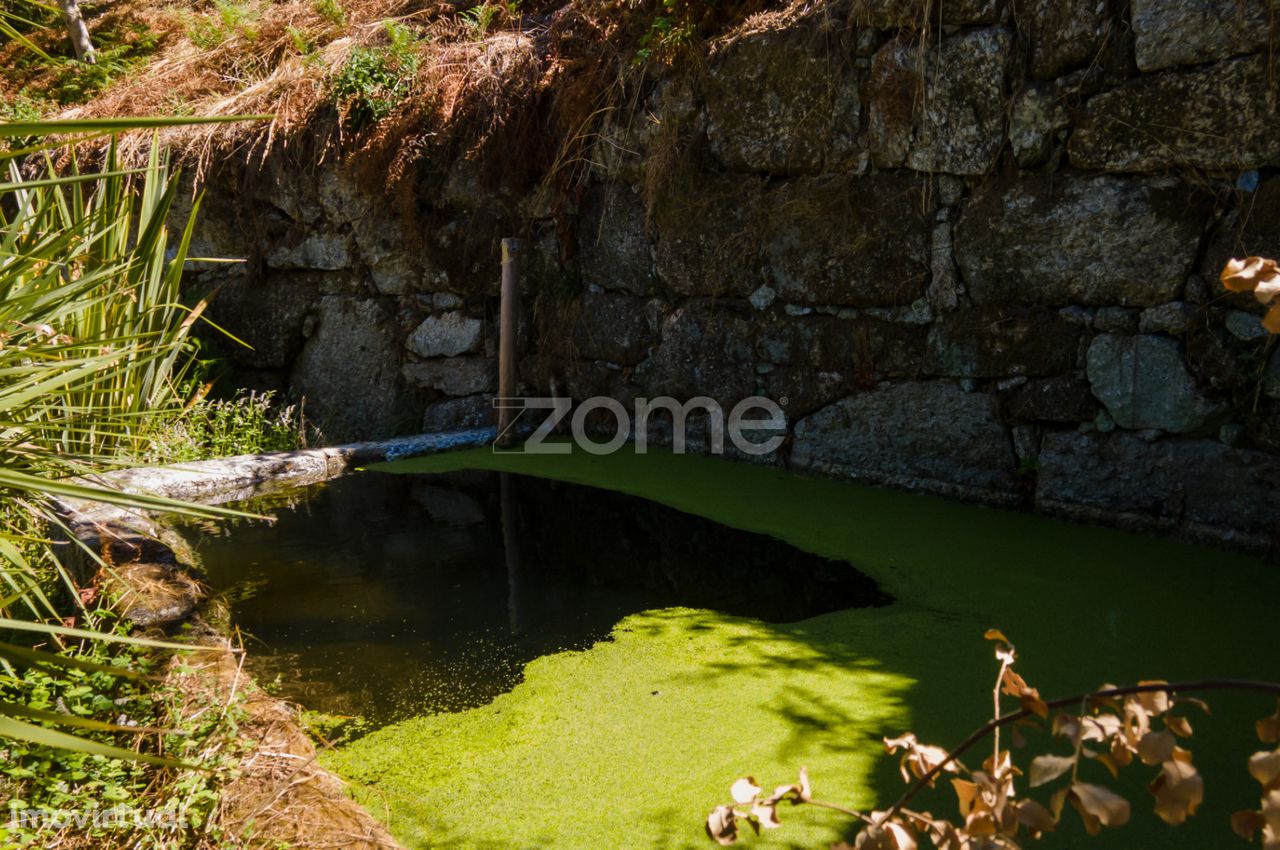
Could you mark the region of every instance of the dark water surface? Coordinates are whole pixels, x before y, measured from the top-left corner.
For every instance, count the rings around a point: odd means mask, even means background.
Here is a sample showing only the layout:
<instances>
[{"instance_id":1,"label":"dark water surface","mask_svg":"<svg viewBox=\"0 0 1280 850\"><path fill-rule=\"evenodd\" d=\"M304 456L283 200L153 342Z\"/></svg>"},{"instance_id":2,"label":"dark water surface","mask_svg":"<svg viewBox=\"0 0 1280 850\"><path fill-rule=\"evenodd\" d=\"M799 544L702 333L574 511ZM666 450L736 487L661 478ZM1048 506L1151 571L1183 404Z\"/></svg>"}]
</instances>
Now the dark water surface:
<instances>
[{"instance_id":1,"label":"dark water surface","mask_svg":"<svg viewBox=\"0 0 1280 850\"><path fill-rule=\"evenodd\" d=\"M282 694L315 711L364 716L377 725L406 717L480 706L517 684L525 663L545 653L584 648L605 637L621 617L644 610L676 606L703 608L774 622L790 622L833 611L888 602L875 584L848 564L809 554L768 536L740 531L636 497L589 487L505 473L467 472L436 475L355 474L310 489L296 505L273 509L277 523L239 523L211 529L196 542L211 584L231 600L233 622L251 636L251 665L260 680L277 682Z\"/></svg>"}]
</instances>

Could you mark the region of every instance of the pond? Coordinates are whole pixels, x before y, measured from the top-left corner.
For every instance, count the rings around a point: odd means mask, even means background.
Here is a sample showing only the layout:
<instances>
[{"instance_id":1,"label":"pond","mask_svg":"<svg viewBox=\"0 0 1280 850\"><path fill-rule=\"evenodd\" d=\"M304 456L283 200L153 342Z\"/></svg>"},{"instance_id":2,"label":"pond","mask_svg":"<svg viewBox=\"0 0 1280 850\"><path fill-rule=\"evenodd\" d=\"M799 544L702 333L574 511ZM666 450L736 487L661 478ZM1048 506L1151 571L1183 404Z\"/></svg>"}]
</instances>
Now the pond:
<instances>
[{"instance_id":1,"label":"pond","mask_svg":"<svg viewBox=\"0 0 1280 850\"><path fill-rule=\"evenodd\" d=\"M477 471L414 475L363 472L306 489L287 506L271 510L275 524L243 523L213 527L198 540L198 551L209 580L230 601L232 619L250 641L250 671L305 708L335 715L359 715L372 724L483 705L518 682L525 664L542 654L591 647L628 614L680 605L775 622L792 622L841 609L889 602L873 581L846 563L810 554L769 536L742 531L647 500L599 488L506 473Z\"/></svg>"},{"instance_id":2,"label":"pond","mask_svg":"<svg viewBox=\"0 0 1280 850\"><path fill-rule=\"evenodd\" d=\"M1047 698L1079 693L1111 681L1280 677L1280 572L1272 565L1220 551L710 458L662 454L522 456L477 449L378 467L404 477L358 476L323 487L308 501L283 513L278 527L240 526L202 545L215 585L245 589L233 616L266 644L257 652L303 700L373 711L390 724L321 757L408 847L702 848L702 820L738 776L754 774L767 786L788 782L805 765L821 798L870 810L896 798L903 785L880 739L911 730L930 743L954 744L987 719L996 664L982 632L998 626L1019 646L1019 669ZM1116 787L1133 803L1133 823L1088 840L1073 815L1035 847L1248 847L1230 833L1229 814L1258 804L1244 761L1259 747L1252 726L1276 706L1265 696L1211 694L1212 716L1195 715L1189 746L1206 783L1206 802L1186 827L1168 828L1151 812L1151 768L1130 768ZM784 811L785 828L750 837L745 846L822 847L848 836L846 822L821 811ZM1064 741L1027 729L1028 748L1016 758L1064 750ZM920 807L954 813L955 799L944 783ZM1101 764L1084 767L1081 780L1112 784ZM371 679L363 668L417 672ZM510 473L507 512L497 471ZM453 682L438 694L425 680Z\"/></svg>"}]
</instances>

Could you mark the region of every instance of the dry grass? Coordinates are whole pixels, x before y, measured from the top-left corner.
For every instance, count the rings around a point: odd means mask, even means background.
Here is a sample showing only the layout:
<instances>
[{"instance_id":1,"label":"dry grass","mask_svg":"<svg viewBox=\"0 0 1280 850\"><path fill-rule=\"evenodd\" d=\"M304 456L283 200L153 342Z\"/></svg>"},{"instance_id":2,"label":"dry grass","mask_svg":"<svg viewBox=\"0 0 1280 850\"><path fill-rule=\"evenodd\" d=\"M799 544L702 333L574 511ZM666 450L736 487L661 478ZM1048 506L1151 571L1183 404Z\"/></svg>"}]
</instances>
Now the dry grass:
<instances>
[{"instance_id":1,"label":"dry grass","mask_svg":"<svg viewBox=\"0 0 1280 850\"><path fill-rule=\"evenodd\" d=\"M468 20L463 6L431 0L349 0L341 6L346 20L337 24L315 0L200 0L192 5L163 0L113 0L108 4L87 3L91 26L141 25L159 37L156 51L137 72L121 75L86 105L65 110L60 117L110 117L157 114L205 116L271 115L270 121L168 129L160 138L201 170L214 161L260 162L285 154L284 161L313 164L340 157L361 175L383 181L390 196L403 195L406 180L424 160L439 172L464 159L485 187L521 191L542 187L549 198L565 198L587 170L590 150L606 121L643 122L641 90L655 68L635 63L636 50L663 6L655 0L567 0L524 0L515 11L495 2L493 20L483 31ZM387 46L387 20L409 27L417 37L418 70L397 106L374 126L352 131L335 105L329 82L355 49ZM784 25L810 6L747 0L708 7L708 30L730 40L761 28ZM0 92L40 86L38 63L27 63L24 73L0 72ZM126 155L140 156L150 143L150 134L137 134L122 143ZM0 47L0 62L13 66L20 47ZM705 44L694 44L679 59L703 58ZM245 26L226 25L227 6L245 19Z\"/></svg>"},{"instance_id":2,"label":"dry grass","mask_svg":"<svg viewBox=\"0 0 1280 850\"><path fill-rule=\"evenodd\" d=\"M255 688L241 667L243 656L228 650L204 661L201 667L174 668L170 684L190 694L193 702L206 705L237 705L242 716L238 727L241 740L247 745L232 780L222 788L214 825L239 845L248 848L296 847L317 850L398 850L399 846L383 826L347 797L341 780L317 765L315 747L302 729L295 709Z\"/></svg>"},{"instance_id":3,"label":"dry grass","mask_svg":"<svg viewBox=\"0 0 1280 850\"><path fill-rule=\"evenodd\" d=\"M157 50L140 72L121 76L86 105L65 110L60 118L186 113L193 116L272 115L271 121L170 129L161 133L162 141L203 166L214 158L259 158L295 147L312 163L334 156L350 157L384 176L390 188L425 154L448 160L463 157L529 175L553 171L551 164L566 157L559 143L577 137L609 97L623 62L615 40L620 25L590 3L573 3L557 10L523 8L519 20L499 5L492 25L482 34L450 5L410 0L348 0L344 27L323 16L315 0L237 0L249 23L242 28L221 26L215 4L160 5L154 0L115 0L96 22L127 20L160 35ZM411 28L418 38L419 70L399 105L384 119L360 133L347 130L330 94L329 81L355 48L386 46L388 19ZM40 86L39 71L0 79L0 90ZM123 144L126 152L141 153L151 137L141 134ZM15 58L18 46L0 48L0 61Z\"/></svg>"}]
</instances>

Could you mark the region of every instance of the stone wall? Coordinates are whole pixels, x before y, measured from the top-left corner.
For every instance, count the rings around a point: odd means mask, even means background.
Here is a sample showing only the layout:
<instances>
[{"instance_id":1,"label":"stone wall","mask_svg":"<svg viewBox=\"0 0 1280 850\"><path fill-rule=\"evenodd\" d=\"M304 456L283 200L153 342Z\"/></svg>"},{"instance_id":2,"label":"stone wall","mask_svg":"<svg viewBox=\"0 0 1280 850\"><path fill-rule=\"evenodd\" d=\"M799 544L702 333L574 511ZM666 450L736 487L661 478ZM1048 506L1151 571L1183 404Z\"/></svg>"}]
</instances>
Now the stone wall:
<instances>
[{"instance_id":1,"label":"stone wall","mask_svg":"<svg viewBox=\"0 0 1280 850\"><path fill-rule=\"evenodd\" d=\"M494 385L498 238L526 237L523 390L618 397L708 395L730 403L757 392L785 402L790 438L773 460L797 468L1265 549L1276 541L1280 504L1280 355L1260 327L1258 305L1220 289L1216 275L1229 255L1280 255L1280 151L1269 0L949 0L927 14L914 0L854 0L850 9L820 11L715 42L708 62L649 78L633 103L608 115L586 155L591 167L571 192L503 184L474 162L424 163L412 203L390 202L376 176L272 157L259 168L229 167L212 179L195 252L247 257L247 264L195 273L192 286L223 284L212 315L255 347L229 351L245 383L289 390L335 440L487 424Z\"/></svg>"}]
</instances>

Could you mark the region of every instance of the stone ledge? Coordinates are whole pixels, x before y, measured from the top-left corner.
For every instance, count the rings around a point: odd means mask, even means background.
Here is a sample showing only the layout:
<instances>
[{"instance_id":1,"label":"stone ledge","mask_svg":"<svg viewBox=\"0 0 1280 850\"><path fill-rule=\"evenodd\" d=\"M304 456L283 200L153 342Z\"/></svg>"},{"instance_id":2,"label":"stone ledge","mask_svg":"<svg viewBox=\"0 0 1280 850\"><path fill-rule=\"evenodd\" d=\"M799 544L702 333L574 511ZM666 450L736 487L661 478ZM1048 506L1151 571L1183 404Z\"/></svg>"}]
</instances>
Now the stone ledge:
<instances>
[{"instance_id":1,"label":"stone ledge","mask_svg":"<svg viewBox=\"0 0 1280 850\"><path fill-rule=\"evenodd\" d=\"M158 467L140 467L95 474L75 479L76 483L132 494L143 494L210 505L242 500L275 492L281 489L317 483L339 475L360 464L399 459L453 449L488 444L497 433L494 428L479 428L467 431L422 435L287 452L238 456ZM63 498L58 503L74 527L82 523L143 521L148 532L154 528L144 512L100 503Z\"/></svg>"}]
</instances>

